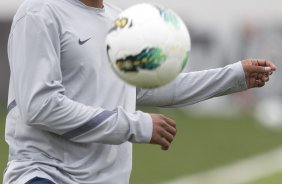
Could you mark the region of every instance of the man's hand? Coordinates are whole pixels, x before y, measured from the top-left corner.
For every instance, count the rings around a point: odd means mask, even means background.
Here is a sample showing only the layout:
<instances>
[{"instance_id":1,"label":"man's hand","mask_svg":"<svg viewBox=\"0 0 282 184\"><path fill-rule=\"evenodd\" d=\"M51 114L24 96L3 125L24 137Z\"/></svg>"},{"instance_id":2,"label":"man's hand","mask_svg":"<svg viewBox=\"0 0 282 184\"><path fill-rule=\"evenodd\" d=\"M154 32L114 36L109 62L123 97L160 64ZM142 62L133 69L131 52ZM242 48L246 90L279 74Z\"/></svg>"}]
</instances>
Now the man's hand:
<instances>
[{"instance_id":1,"label":"man's hand","mask_svg":"<svg viewBox=\"0 0 282 184\"><path fill-rule=\"evenodd\" d=\"M176 134L176 125L175 121L160 114L151 114L151 115L153 122L153 131L152 138L150 142L152 144L157 144L161 146L162 148L162 150L168 150Z\"/></svg>"},{"instance_id":2,"label":"man's hand","mask_svg":"<svg viewBox=\"0 0 282 184\"><path fill-rule=\"evenodd\" d=\"M257 87L261 87L265 85L265 83L269 81L269 77L277 68L272 62L268 60L256 59L246 59L248 60L243 60L242 63L245 74L246 81L247 83L248 89Z\"/></svg>"}]
</instances>

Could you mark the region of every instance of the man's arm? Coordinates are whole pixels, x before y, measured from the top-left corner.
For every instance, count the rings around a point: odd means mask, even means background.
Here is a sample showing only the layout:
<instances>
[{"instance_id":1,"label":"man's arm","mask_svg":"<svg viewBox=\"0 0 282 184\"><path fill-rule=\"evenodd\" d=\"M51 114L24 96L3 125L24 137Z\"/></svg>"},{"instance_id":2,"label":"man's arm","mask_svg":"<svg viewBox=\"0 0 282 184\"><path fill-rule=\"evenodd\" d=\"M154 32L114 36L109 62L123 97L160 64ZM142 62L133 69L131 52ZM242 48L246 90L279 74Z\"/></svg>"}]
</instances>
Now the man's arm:
<instances>
[{"instance_id":1,"label":"man's arm","mask_svg":"<svg viewBox=\"0 0 282 184\"><path fill-rule=\"evenodd\" d=\"M9 40L9 56L11 72L12 87L14 91L15 102L20 111L22 122L30 126L57 134L65 138L75 142L93 142L111 144L120 144L124 142L129 141L136 143L149 143L152 136L152 120L151 115L141 112L130 113L119 107L112 111L107 110L100 107L92 107L76 102L64 95L65 89L62 83L62 76L60 62L60 40L59 29L56 23L52 18L43 16L45 12L29 12L14 24Z\"/></svg>"},{"instance_id":2,"label":"man's arm","mask_svg":"<svg viewBox=\"0 0 282 184\"><path fill-rule=\"evenodd\" d=\"M137 89L137 103L140 105L146 105L162 107L180 107L193 104L215 97L226 95L255 87L261 87L269 80L269 76L276 68L270 61L262 60L244 60L244 61L229 65L223 68L187 73L183 73L178 76L175 81L163 87L156 89Z\"/></svg>"},{"instance_id":3,"label":"man's arm","mask_svg":"<svg viewBox=\"0 0 282 184\"><path fill-rule=\"evenodd\" d=\"M9 107L9 111L16 106L20 110L21 121L18 123L24 123L29 126L39 129L54 133L71 141L81 143L90 143L92 142L110 144L120 144L129 141L135 143L147 143L158 144L167 150L176 132L175 127L175 122L171 122L165 117L161 115L152 115L138 111L134 113L130 113L119 107L112 111L107 110L100 107L92 107L76 102L64 95L65 89L62 83L62 76L60 64L60 41L59 28L51 17L47 18L43 16L45 12L31 12L26 14L14 23L11 32L9 40L8 48L11 73L11 88L14 92L13 101Z\"/></svg>"}]
</instances>

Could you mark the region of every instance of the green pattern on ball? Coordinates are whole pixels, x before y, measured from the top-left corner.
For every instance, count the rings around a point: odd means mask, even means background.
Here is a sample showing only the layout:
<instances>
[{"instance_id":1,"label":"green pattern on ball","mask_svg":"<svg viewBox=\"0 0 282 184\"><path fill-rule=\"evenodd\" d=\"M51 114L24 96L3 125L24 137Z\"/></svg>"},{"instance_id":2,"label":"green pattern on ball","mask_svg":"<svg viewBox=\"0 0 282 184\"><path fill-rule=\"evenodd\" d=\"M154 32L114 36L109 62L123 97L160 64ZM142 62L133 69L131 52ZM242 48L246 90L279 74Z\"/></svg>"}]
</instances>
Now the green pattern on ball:
<instances>
[{"instance_id":1,"label":"green pattern on ball","mask_svg":"<svg viewBox=\"0 0 282 184\"><path fill-rule=\"evenodd\" d=\"M154 70L159 67L162 63L166 61L167 57L162 51L160 48L147 48L143 50L137 55L133 56L129 56L124 59L120 59L116 61L116 63L118 67L121 71L128 72L137 72L140 70L138 69L149 70Z\"/></svg>"},{"instance_id":2,"label":"green pattern on ball","mask_svg":"<svg viewBox=\"0 0 282 184\"><path fill-rule=\"evenodd\" d=\"M187 51L182 63L182 71L188 63L190 55L190 53L191 52Z\"/></svg>"},{"instance_id":3,"label":"green pattern on ball","mask_svg":"<svg viewBox=\"0 0 282 184\"><path fill-rule=\"evenodd\" d=\"M178 17L172 10L157 6L155 6L159 11L161 16L164 20L166 22L171 24L177 29L181 28L180 27L180 22Z\"/></svg>"}]
</instances>

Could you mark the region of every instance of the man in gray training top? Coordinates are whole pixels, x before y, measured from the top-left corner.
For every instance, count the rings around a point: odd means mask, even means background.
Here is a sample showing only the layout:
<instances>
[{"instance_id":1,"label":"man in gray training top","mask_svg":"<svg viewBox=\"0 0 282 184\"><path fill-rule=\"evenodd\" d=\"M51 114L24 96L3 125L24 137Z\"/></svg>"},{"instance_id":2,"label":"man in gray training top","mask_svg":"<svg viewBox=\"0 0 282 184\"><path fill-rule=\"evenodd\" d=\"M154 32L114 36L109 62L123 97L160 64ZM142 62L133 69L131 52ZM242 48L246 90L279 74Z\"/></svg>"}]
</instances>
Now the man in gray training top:
<instances>
[{"instance_id":1,"label":"man in gray training top","mask_svg":"<svg viewBox=\"0 0 282 184\"><path fill-rule=\"evenodd\" d=\"M176 133L176 125L174 121L162 115L145 113L135 110L136 103L162 107L179 107L191 104L217 96L225 95L255 87L261 87L269 80L269 76L276 68L270 61L262 60L246 60L218 69L181 74L174 82L162 88L149 90L139 89L128 85L116 77L109 65L104 44L106 34L120 10L113 6L100 0L27 0L21 5L14 18L8 44L8 52L11 72L6 127L6 140L9 145L9 161L4 176L3 184L46 184L50 183L65 184L128 184L132 165L132 143L148 143L160 145L164 151L168 149Z\"/></svg>"}]
</instances>

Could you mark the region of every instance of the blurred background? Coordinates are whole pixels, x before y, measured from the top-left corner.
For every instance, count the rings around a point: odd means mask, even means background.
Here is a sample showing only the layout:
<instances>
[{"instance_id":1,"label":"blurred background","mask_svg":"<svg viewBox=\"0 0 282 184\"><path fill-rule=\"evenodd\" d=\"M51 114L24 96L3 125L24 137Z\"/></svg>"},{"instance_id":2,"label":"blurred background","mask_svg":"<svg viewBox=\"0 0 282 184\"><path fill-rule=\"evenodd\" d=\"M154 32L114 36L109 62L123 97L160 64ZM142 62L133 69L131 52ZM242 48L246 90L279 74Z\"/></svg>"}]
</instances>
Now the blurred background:
<instances>
[{"instance_id":1,"label":"blurred background","mask_svg":"<svg viewBox=\"0 0 282 184\"><path fill-rule=\"evenodd\" d=\"M180 0L147 0L151 2L161 4L174 10L183 18L190 32L192 40L192 49L190 62L187 71L195 71L221 67L241 60L245 58L264 58L272 60L278 67L278 71L273 75L270 82L263 88L209 100L183 109L166 109L139 107L141 110L166 114L177 121L179 132L174 144L169 152L163 152L157 147L145 145L134 145L134 162L131 183L135 184L142 183L199 184L282 184L282 84L281 80L282 74L282 1L278 0L188 0L184 1ZM7 42L12 19L17 9L24 0L2 0L0 4L0 116L0 168L3 172L7 161L7 146L4 140L4 133L9 75L9 68L7 56ZM107 0L123 8L134 4L144 2L140 0Z\"/></svg>"}]
</instances>

